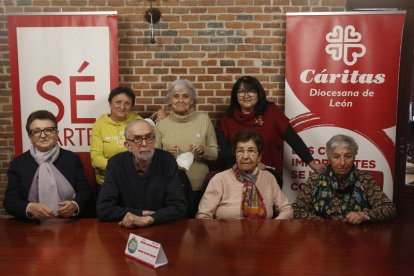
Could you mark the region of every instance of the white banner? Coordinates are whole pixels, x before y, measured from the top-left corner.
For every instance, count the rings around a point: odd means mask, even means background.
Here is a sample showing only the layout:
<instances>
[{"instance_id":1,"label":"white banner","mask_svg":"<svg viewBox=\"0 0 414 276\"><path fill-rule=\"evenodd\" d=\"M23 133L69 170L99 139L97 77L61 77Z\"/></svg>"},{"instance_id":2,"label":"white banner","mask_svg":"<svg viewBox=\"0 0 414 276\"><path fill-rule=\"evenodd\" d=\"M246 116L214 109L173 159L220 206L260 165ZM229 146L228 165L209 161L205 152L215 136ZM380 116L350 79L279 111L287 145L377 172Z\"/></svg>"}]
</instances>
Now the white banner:
<instances>
[{"instance_id":1,"label":"white banner","mask_svg":"<svg viewBox=\"0 0 414 276\"><path fill-rule=\"evenodd\" d=\"M79 153L84 163L89 181L93 179L89 155L89 139L92 126L98 116L109 111L107 99L110 89L118 85L117 30L117 13L53 13L51 14L25 14L8 16L10 54L12 85L15 140L15 150L16 156L29 149L30 143L25 127L26 121L29 114L36 110L45 109L53 113L58 119L59 135L59 143L62 147Z\"/></svg>"}]
</instances>

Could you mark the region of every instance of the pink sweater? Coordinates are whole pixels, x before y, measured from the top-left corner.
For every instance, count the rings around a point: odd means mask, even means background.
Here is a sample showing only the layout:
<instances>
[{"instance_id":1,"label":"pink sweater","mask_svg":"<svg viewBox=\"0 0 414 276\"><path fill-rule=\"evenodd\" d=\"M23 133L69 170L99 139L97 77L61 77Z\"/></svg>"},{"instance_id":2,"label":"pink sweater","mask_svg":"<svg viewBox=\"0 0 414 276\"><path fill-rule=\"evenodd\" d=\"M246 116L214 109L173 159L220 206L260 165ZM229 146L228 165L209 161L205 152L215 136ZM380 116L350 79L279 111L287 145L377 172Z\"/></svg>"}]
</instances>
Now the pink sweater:
<instances>
[{"instance_id":1,"label":"pink sweater","mask_svg":"<svg viewBox=\"0 0 414 276\"><path fill-rule=\"evenodd\" d=\"M242 190L243 184L237 180L231 168L227 170L217 174L211 179L203 196L200 202L196 218L201 219L211 219L216 218L218 219L241 218L240 210L242 197ZM293 209L288 200L279 187L276 180L272 174L264 170L260 170L259 173L256 185L263 198L267 213L267 218L273 218L273 206L278 213L277 219L286 219L293 218Z\"/></svg>"}]
</instances>

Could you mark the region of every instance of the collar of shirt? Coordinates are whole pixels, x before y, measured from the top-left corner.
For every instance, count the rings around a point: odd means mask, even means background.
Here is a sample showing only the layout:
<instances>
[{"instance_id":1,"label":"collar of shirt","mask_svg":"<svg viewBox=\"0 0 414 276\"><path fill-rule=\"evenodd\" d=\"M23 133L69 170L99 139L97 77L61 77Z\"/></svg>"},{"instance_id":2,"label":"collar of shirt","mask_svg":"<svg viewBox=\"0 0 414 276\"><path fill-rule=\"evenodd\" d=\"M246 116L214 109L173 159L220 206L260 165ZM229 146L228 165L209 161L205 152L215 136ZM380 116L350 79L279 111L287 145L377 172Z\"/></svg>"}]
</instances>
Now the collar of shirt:
<instances>
[{"instance_id":1,"label":"collar of shirt","mask_svg":"<svg viewBox=\"0 0 414 276\"><path fill-rule=\"evenodd\" d=\"M152 159L146 163L140 163L136 162L135 156L133 162L136 170L139 175L144 175L148 171L151 164Z\"/></svg>"}]
</instances>

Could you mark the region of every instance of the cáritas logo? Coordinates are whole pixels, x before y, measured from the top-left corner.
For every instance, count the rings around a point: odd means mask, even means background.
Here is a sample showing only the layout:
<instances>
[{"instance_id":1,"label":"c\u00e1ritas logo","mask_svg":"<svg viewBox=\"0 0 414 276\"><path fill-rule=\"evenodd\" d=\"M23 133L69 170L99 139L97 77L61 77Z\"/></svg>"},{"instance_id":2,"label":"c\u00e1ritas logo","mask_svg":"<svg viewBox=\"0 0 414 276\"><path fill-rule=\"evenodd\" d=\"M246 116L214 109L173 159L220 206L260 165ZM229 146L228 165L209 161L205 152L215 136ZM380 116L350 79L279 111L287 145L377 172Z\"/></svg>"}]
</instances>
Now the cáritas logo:
<instances>
[{"instance_id":1,"label":"c\u00e1ritas logo","mask_svg":"<svg viewBox=\"0 0 414 276\"><path fill-rule=\"evenodd\" d=\"M332 29L332 31L326 34L326 40L328 43L325 47L325 52L331 56L334 61L342 61L347 67L356 64L357 60L366 54L366 49L365 45L361 44L362 36L359 32L356 31L354 26L350 25L344 27L336 25ZM302 83L314 83L333 84L339 82L343 84L381 84L385 82L386 76L384 73L367 73L356 70L343 69L343 72L330 72L325 68L319 71L312 69L306 69L302 71L299 77Z\"/></svg>"},{"instance_id":2,"label":"c\u00e1ritas logo","mask_svg":"<svg viewBox=\"0 0 414 276\"><path fill-rule=\"evenodd\" d=\"M362 37L360 33L356 31L354 26L349 25L345 27L339 26L334 26L331 32L326 35L326 40L329 44L324 48L327 54L331 55L332 59L336 61L342 60L346 65L351 66L355 64L359 58L364 56L366 52L366 48L363 44L359 43L361 41Z\"/></svg>"}]
</instances>

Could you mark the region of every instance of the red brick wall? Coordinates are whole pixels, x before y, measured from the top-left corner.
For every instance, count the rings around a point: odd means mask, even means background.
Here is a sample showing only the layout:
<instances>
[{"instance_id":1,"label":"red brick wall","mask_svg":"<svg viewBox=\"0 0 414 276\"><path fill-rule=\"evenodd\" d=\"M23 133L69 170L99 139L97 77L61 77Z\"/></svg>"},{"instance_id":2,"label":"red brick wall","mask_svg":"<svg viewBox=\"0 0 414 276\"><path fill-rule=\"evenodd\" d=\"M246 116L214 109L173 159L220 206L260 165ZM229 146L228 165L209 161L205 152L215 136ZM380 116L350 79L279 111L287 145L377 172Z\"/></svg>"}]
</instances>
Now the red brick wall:
<instances>
[{"instance_id":1,"label":"red brick wall","mask_svg":"<svg viewBox=\"0 0 414 276\"><path fill-rule=\"evenodd\" d=\"M284 107L285 36L286 12L297 12L345 11L346 0L154 0L153 6L159 8L162 14L160 21L155 26L155 34L156 44L151 44L149 23L144 20L143 15L151 3L147 0L91 0L87 1L73 0L2 0L0 10L0 216L6 215L2 205L4 191L7 185L7 169L14 154L12 103L6 13L45 12L117 11L119 16L118 22L119 52L119 83L132 86L137 96L136 112L145 115L162 107L164 103L164 97L168 83L178 78L186 78L194 83L198 94L198 110L208 112L215 124L227 106L232 83L242 75L252 75L258 78L266 89L269 99Z\"/></svg>"}]
</instances>

